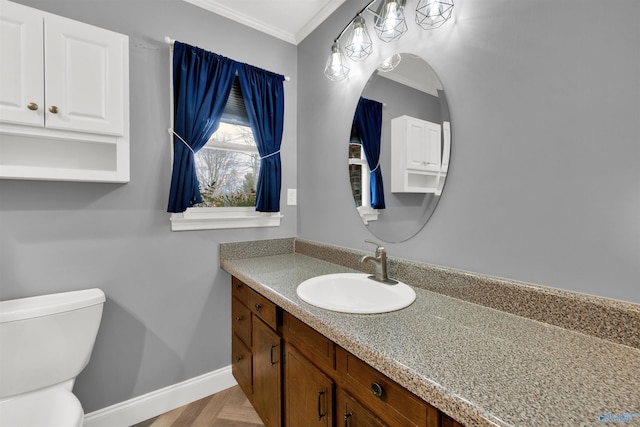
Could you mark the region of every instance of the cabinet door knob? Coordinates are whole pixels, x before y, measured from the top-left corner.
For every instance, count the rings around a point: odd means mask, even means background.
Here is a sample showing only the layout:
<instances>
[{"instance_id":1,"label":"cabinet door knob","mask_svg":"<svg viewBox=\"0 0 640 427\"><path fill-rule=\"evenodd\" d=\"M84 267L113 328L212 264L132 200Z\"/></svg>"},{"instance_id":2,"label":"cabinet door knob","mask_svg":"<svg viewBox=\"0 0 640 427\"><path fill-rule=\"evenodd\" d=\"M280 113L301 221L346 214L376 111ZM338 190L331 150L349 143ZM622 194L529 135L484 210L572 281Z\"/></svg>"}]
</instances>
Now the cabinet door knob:
<instances>
[{"instance_id":1,"label":"cabinet door knob","mask_svg":"<svg viewBox=\"0 0 640 427\"><path fill-rule=\"evenodd\" d=\"M49 111L53 114L57 114L58 112L58 107L54 105L53 105L49 107Z\"/></svg>"},{"instance_id":2,"label":"cabinet door knob","mask_svg":"<svg viewBox=\"0 0 640 427\"><path fill-rule=\"evenodd\" d=\"M378 383L377 382L373 382L371 385L371 390L373 394L377 397L381 397L383 395L384 391L383 387Z\"/></svg>"},{"instance_id":3,"label":"cabinet door knob","mask_svg":"<svg viewBox=\"0 0 640 427\"><path fill-rule=\"evenodd\" d=\"M27 107L29 110L34 111L38 110L39 107L38 104L32 102L28 104Z\"/></svg>"}]
</instances>

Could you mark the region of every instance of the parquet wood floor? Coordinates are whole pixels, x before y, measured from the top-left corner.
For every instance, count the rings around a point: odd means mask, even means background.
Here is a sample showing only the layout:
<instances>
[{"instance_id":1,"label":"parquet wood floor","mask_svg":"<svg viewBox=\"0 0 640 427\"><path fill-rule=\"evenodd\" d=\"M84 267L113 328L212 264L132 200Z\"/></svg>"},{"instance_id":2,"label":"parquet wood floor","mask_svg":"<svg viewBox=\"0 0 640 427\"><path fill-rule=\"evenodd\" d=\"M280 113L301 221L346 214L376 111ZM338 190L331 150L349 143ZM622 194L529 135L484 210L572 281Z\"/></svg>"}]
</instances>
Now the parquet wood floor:
<instances>
[{"instance_id":1,"label":"parquet wood floor","mask_svg":"<svg viewBox=\"0 0 640 427\"><path fill-rule=\"evenodd\" d=\"M259 417L239 387L235 386L166 413L146 421L136 424L131 427L265 427Z\"/></svg>"}]
</instances>

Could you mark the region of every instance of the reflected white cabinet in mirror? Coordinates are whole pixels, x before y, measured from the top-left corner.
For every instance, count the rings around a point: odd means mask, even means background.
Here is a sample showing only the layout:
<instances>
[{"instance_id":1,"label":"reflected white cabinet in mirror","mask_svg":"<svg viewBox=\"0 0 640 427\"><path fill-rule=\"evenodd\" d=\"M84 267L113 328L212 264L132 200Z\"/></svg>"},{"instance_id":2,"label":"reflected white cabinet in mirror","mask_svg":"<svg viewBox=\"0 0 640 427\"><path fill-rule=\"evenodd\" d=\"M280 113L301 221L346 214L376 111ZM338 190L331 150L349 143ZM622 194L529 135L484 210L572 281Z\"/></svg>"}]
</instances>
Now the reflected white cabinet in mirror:
<instances>
[{"instance_id":1,"label":"reflected white cabinet in mirror","mask_svg":"<svg viewBox=\"0 0 640 427\"><path fill-rule=\"evenodd\" d=\"M444 186L450 160L451 138L450 114L444 88L438 76L428 63L414 54L400 53L400 61L394 69L386 70L381 66L373 72L361 93L361 97L382 104L382 122L381 126L379 166L382 177L385 207L373 210L365 205L369 202L370 183L367 179L370 172L361 147L362 142L352 129L349 141L349 176L352 193L359 216L370 232L381 240L392 243L405 241L420 231L435 210Z\"/></svg>"},{"instance_id":2,"label":"reflected white cabinet in mirror","mask_svg":"<svg viewBox=\"0 0 640 427\"><path fill-rule=\"evenodd\" d=\"M129 182L129 100L128 37L117 33L4 0L0 0L0 56L2 60L0 89L0 178L116 182Z\"/></svg>"},{"instance_id":3,"label":"reflected white cabinet in mirror","mask_svg":"<svg viewBox=\"0 0 640 427\"><path fill-rule=\"evenodd\" d=\"M430 193L439 194L439 184L442 161L442 133L440 124L427 121L404 115L391 120L391 192L396 193Z\"/></svg>"}]
</instances>

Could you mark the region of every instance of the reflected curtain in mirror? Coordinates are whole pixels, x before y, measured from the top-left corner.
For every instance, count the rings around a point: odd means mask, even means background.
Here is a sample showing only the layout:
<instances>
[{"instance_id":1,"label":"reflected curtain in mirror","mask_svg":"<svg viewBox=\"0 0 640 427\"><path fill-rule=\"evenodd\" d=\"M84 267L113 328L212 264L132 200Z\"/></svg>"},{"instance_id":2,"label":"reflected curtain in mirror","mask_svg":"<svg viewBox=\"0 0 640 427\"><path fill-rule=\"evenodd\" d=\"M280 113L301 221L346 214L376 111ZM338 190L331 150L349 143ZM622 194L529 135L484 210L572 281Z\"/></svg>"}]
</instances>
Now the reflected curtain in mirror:
<instances>
[{"instance_id":1,"label":"reflected curtain in mirror","mask_svg":"<svg viewBox=\"0 0 640 427\"><path fill-rule=\"evenodd\" d=\"M217 128L231 89L238 63L225 57L176 41L174 45L173 64L174 116L174 151L173 168L168 206L168 212L183 212L189 207L202 202L195 166L194 156L206 143Z\"/></svg>"},{"instance_id":2,"label":"reflected curtain in mirror","mask_svg":"<svg viewBox=\"0 0 640 427\"><path fill-rule=\"evenodd\" d=\"M241 90L258 150L261 157L260 168L256 190L256 210L262 212L279 212L279 206L281 186L281 164L280 149L283 132L284 112L284 90L283 86L284 76L267 71L245 64L240 64L238 71Z\"/></svg>"},{"instance_id":3,"label":"reflected curtain in mirror","mask_svg":"<svg viewBox=\"0 0 640 427\"><path fill-rule=\"evenodd\" d=\"M353 126L358 135L363 148L370 171L370 180L371 208L378 209L384 209L385 205L382 174L380 166L380 152L382 121L382 103L361 97L360 97L354 118Z\"/></svg>"}]
</instances>

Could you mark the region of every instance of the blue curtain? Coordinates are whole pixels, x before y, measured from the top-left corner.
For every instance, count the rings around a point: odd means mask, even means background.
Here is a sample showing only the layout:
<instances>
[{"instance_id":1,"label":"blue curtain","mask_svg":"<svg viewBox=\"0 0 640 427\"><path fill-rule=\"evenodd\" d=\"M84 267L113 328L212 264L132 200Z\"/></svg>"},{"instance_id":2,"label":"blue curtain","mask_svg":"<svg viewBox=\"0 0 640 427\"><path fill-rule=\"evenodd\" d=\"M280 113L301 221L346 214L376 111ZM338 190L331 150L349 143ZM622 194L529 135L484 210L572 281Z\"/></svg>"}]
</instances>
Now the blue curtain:
<instances>
[{"instance_id":1,"label":"blue curtain","mask_svg":"<svg viewBox=\"0 0 640 427\"><path fill-rule=\"evenodd\" d=\"M283 131L284 109L284 90L283 86L284 76L276 74L245 64L239 64L238 73L241 89L254 137L261 159L256 191L256 211L267 212L279 212L281 184L281 164L280 149Z\"/></svg>"},{"instance_id":2,"label":"blue curtain","mask_svg":"<svg viewBox=\"0 0 640 427\"><path fill-rule=\"evenodd\" d=\"M174 45L173 64L174 110L174 150L173 171L167 212L183 212L189 207L202 202L195 166L194 156L206 143L217 128L231 89L238 63L222 56L176 41Z\"/></svg>"},{"instance_id":3,"label":"blue curtain","mask_svg":"<svg viewBox=\"0 0 640 427\"><path fill-rule=\"evenodd\" d=\"M354 119L354 124L360 139L370 171L370 181L371 207L377 209L384 209L385 205L382 174L379 163L381 139L382 117L382 104L378 102L360 97Z\"/></svg>"}]
</instances>

